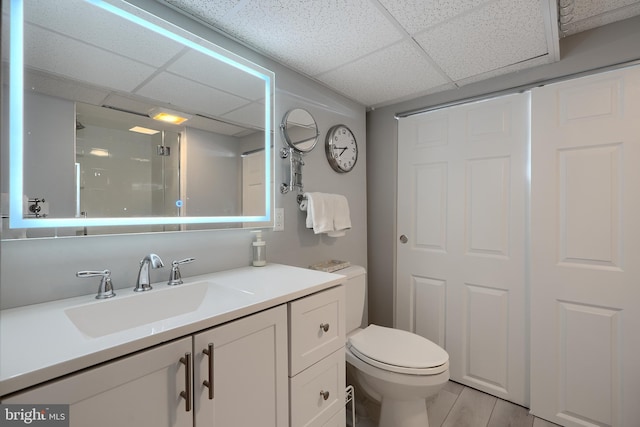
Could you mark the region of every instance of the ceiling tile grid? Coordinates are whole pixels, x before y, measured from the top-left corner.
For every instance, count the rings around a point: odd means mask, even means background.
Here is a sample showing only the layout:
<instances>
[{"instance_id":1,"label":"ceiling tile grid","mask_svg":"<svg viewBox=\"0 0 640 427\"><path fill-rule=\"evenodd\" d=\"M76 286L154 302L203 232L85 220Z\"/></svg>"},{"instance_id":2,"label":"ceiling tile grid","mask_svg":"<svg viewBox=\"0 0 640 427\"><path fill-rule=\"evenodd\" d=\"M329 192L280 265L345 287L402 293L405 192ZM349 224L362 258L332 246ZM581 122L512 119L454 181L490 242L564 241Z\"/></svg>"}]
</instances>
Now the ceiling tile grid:
<instances>
[{"instance_id":1,"label":"ceiling tile grid","mask_svg":"<svg viewBox=\"0 0 640 427\"><path fill-rule=\"evenodd\" d=\"M557 7L554 0L252 0L159 0L233 38L263 54L369 107L388 105L408 97L445 90L491 77L557 60L557 33L552 28L555 24L543 21L543 11ZM640 0L561 0L575 3L572 9L575 14L564 35L640 14Z\"/></svg>"},{"instance_id":2,"label":"ceiling tile grid","mask_svg":"<svg viewBox=\"0 0 640 427\"><path fill-rule=\"evenodd\" d=\"M454 88L452 82L505 67L547 54L547 45L539 0L451 0L445 1L403 0L333 0L325 1L303 0L254 0L228 1L217 4L203 0L164 0L174 7L209 24L245 44L367 106L375 106L405 98L410 95Z\"/></svg>"}]
</instances>

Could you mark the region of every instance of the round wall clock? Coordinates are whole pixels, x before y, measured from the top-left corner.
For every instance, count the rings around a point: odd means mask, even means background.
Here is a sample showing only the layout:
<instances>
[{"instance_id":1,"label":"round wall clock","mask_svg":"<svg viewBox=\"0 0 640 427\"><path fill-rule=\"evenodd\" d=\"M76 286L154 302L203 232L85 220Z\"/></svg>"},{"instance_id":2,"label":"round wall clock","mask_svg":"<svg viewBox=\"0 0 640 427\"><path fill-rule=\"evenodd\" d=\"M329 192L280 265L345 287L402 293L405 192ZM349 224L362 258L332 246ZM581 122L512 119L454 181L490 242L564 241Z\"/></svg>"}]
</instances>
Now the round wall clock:
<instances>
[{"instance_id":1,"label":"round wall clock","mask_svg":"<svg viewBox=\"0 0 640 427\"><path fill-rule=\"evenodd\" d=\"M335 171L342 173L351 171L355 165L358 157L358 147L355 137L350 129L345 125L340 124L331 127L327 133L326 139L325 150L328 162Z\"/></svg>"}]
</instances>

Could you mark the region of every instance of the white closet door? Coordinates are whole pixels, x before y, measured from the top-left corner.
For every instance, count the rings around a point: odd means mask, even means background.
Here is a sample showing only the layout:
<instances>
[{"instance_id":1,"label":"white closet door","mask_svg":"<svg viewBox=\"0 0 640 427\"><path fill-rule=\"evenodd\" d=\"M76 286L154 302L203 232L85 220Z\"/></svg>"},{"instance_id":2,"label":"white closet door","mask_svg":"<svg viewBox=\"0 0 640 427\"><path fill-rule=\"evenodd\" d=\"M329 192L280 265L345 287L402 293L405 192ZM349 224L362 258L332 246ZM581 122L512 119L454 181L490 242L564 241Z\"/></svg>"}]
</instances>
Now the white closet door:
<instances>
[{"instance_id":1,"label":"white closet door","mask_svg":"<svg viewBox=\"0 0 640 427\"><path fill-rule=\"evenodd\" d=\"M566 426L638 426L640 422L640 118L640 68L636 67L583 78L535 89L532 96L532 216L531 317L531 410L535 415Z\"/></svg>"},{"instance_id":2,"label":"white closet door","mask_svg":"<svg viewBox=\"0 0 640 427\"><path fill-rule=\"evenodd\" d=\"M528 191L527 170L529 115L529 93L453 107L400 119L399 126L396 303L396 327L418 333L445 348L450 356L451 379L519 404L528 405L526 308L525 297L525 210Z\"/></svg>"}]
</instances>

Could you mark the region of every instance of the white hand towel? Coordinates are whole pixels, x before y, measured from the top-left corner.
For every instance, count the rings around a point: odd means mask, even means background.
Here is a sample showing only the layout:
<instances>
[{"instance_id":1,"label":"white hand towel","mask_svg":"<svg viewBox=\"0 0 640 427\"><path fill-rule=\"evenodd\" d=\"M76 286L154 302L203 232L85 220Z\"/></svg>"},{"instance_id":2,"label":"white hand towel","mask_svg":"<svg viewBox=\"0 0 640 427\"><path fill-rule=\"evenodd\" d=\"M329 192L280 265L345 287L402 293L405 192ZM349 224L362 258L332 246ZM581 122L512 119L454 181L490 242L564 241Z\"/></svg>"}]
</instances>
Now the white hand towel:
<instances>
[{"instance_id":1,"label":"white hand towel","mask_svg":"<svg viewBox=\"0 0 640 427\"><path fill-rule=\"evenodd\" d=\"M307 215L306 224L307 228L313 228L315 234L326 233L334 230L334 207L333 198L329 194L314 192L306 193L304 194L307 199Z\"/></svg>"},{"instance_id":2,"label":"white hand towel","mask_svg":"<svg viewBox=\"0 0 640 427\"><path fill-rule=\"evenodd\" d=\"M337 194L333 194L334 213L333 226L334 230L327 233L329 237L340 237L346 235L346 230L351 228L350 212L348 202L345 196Z\"/></svg>"},{"instance_id":3,"label":"white hand towel","mask_svg":"<svg viewBox=\"0 0 640 427\"><path fill-rule=\"evenodd\" d=\"M327 233L329 237L337 237L344 236L346 230L351 228L350 212L347 199L344 195L314 192L304 193L307 200L306 209L307 213L306 224L306 228L313 228L315 234Z\"/></svg>"},{"instance_id":4,"label":"white hand towel","mask_svg":"<svg viewBox=\"0 0 640 427\"><path fill-rule=\"evenodd\" d=\"M339 231L345 230L351 228L350 212L347 198L342 195L336 194L333 195L334 201L334 230Z\"/></svg>"}]
</instances>

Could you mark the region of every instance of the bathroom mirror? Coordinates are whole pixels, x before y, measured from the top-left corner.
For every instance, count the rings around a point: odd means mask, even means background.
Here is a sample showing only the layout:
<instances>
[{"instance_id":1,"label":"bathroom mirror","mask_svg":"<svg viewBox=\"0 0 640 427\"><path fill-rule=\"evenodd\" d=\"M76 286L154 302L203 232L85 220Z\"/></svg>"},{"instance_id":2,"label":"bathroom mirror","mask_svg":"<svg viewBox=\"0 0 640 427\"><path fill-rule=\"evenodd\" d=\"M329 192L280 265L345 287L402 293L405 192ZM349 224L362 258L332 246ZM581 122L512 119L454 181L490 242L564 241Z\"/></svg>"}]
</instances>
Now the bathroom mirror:
<instances>
[{"instance_id":1,"label":"bathroom mirror","mask_svg":"<svg viewBox=\"0 0 640 427\"><path fill-rule=\"evenodd\" d=\"M319 138L319 132L314 118L308 111L300 108L296 108L287 112L283 118L281 125L281 130L284 138L290 148L300 153L306 153L312 150L315 146Z\"/></svg>"},{"instance_id":2,"label":"bathroom mirror","mask_svg":"<svg viewBox=\"0 0 640 427\"><path fill-rule=\"evenodd\" d=\"M55 230L56 235L69 235L262 226L271 222L272 177L272 141L274 73L121 0L13 0L2 3L3 130L2 137L2 204L3 230L8 222L12 229ZM173 121L157 121L160 116Z\"/></svg>"}]
</instances>

